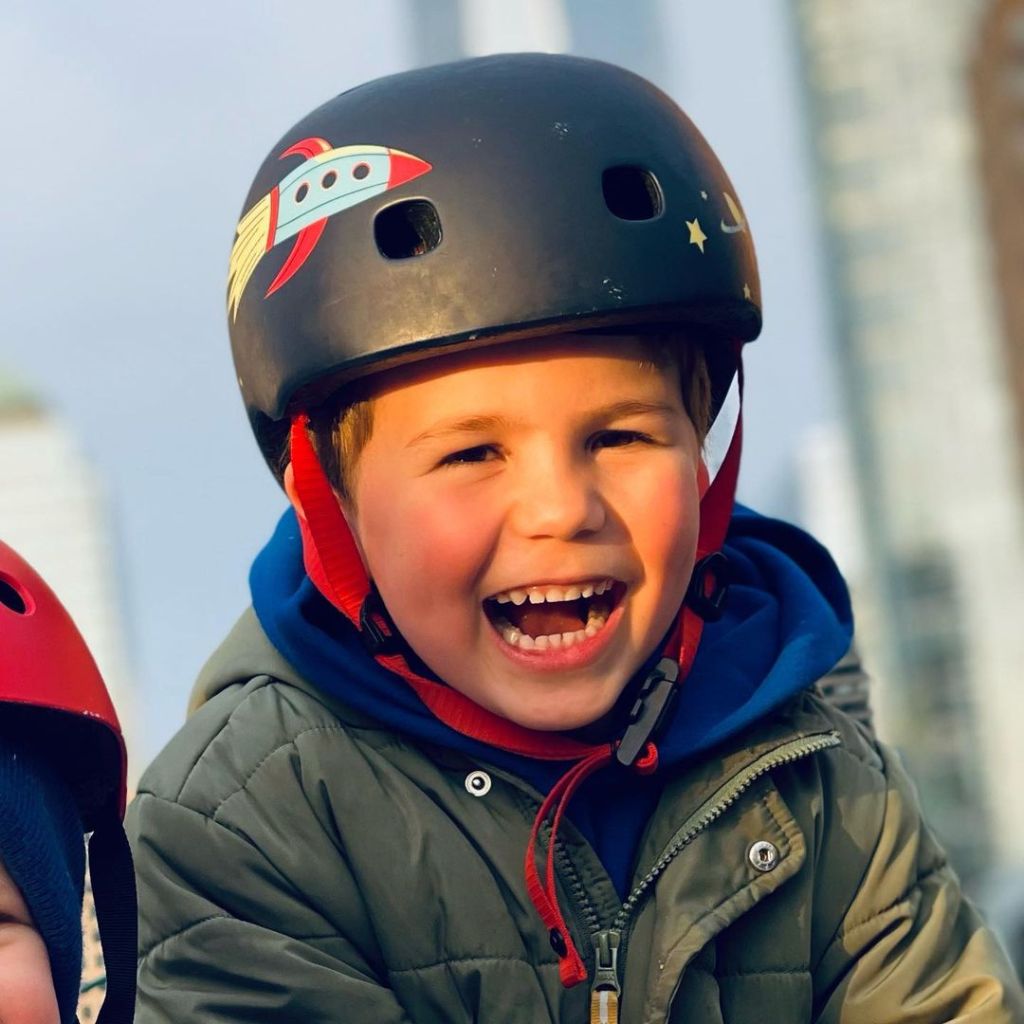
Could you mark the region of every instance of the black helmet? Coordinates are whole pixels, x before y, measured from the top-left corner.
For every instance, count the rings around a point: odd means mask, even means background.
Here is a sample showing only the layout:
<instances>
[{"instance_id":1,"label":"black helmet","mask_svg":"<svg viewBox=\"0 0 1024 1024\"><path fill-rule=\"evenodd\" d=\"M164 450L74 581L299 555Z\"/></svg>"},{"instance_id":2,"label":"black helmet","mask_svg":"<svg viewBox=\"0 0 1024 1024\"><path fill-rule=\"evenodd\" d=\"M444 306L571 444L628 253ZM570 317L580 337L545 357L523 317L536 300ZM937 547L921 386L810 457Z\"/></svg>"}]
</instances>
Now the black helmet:
<instances>
[{"instance_id":1,"label":"black helmet","mask_svg":"<svg viewBox=\"0 0 1024 1024\"><path fill-rule=\"evenodd\" d=\"M708 341L747 342L761 330L760 291L752 240L731 184L714 153L693 124L666 95L632 72L594 60L541 53L493 56L405 72L359 86L328 101L293 127L264 161L248 194L232 252L228 294L229 326L238 380L257 439L269 460L274 458L292 413L315 405L337 387L368 373L436 353L544 333L654 324L688 325Z\"/></svg>"}]
</instances>

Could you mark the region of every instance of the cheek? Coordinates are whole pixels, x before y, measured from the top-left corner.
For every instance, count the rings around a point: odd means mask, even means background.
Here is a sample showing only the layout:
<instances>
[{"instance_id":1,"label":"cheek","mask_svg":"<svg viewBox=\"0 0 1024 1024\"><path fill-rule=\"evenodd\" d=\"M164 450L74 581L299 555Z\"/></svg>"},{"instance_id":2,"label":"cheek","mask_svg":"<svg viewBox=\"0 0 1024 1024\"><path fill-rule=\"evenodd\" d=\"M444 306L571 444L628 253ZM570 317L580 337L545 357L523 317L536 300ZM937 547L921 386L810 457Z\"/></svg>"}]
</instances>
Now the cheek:
<instances>
[{"instance_id":1,"label":"cheek","mask_svg":"<svg viewBox=\"0 0 1024 1024\"><path fill-rule=\"evenodd\" d=\"M59 1014L47 949L40 935L27 925L4 923L0 925L0 1004L3 1010L2 1020L11 1024L47 1024L58 1021Z\"/></svg>"},{"instance_id":2,"label":"cheek","mask_svg":"<svg viewBox=\"0 0 1024 1024\"><path fill-rule=\"evenodd\" d=\"M397 495L392 491L376 493L369 488L359 507L359 532L369 569L392 613L397 617L405 610L421 615L438 612L440 602L462 598L472 591L481 572L486 568L495 533L481 504L447 499L424 488L424 493ZM410 587L410 581L423 581L424 585Z\"/></svg>"},{"instance_id":3,"label":"cheek","mask_svg":"<svg viewBox=\"0 0 1024 1024\"><path fill-rule=\"evenodd\" d=\"M684 591L692 570L700 521L699 497L695 468L688 462L682 466L676 463L646 475L630 489L629 500L632 513L631 535L638 552L645 565L645 573L651 580L665 578L667 588Z\"/></svg>"}]
</instances>

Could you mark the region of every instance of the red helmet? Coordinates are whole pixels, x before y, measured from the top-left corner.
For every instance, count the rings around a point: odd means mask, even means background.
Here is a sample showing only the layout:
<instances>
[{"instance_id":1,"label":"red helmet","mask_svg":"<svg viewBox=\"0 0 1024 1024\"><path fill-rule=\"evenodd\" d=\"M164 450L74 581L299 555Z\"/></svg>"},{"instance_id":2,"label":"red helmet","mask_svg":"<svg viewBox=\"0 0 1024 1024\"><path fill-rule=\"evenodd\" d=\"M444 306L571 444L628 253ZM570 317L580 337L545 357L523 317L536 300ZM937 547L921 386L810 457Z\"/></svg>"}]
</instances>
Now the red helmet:
<instances>
[{"instance_id":1,"label":"red helmet","mask_svg":"<svg viewBox=\"0 0 1024 1024\"><path fill-rule=\"evenodd\" d=\"M126 751L119 723L98 668L71 617L46 583L18 554L0 540L0 702L5 703L4 721L16 723L20 736L36 733L74 793L86 831L92 831L98 821L109 814L123 817L126 794Z\"/></svg>"},{"instance_id":2,"label":"red helmet","mask_svg":"<svg viewBox=\"0 0 1024 1024\"><path fill-rule=\"evenodd\" d=\"M137 932L137 906L130 850L121 822L126 802L126 749L118 720L97 666L70 615L41 577L4 542L0 546L0 728L31 743L64 779L76 801L85 832L93 833L89 843L89 869L106 970L106 994L97 1024L130 1024L134 1017Z\"/></svg>"}]
</instances>

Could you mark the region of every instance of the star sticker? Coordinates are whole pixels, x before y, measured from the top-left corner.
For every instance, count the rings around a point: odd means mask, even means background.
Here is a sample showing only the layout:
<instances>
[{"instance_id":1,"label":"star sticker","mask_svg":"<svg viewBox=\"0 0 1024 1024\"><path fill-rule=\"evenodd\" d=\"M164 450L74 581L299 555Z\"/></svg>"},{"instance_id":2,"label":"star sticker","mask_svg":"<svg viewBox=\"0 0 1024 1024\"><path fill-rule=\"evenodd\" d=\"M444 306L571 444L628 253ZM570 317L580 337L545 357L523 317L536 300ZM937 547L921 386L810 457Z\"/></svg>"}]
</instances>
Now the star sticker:
<instances>
[{"instance_id":1,"label":"star sticker","mask_svg":"<svg viewBox=\"0 0 1024 1024\"><path fill-rule=\"evenodd\" d=\"M704 244L707 239L706 235L702 230L698 218L691 221L685 221L689 231L689 243L698 246L702 254L704 253Z\"/></svg>"},{"instance_id":2,"label":"star sticker","mask_svg":"<svg viewBox=\"0 0 1024 1024\"><path fill-rule=\"evenodd\" d=\"M750 301L752 294L749 284L745 283L743 290L744 298Z\"/></svg>"}]
</instances>

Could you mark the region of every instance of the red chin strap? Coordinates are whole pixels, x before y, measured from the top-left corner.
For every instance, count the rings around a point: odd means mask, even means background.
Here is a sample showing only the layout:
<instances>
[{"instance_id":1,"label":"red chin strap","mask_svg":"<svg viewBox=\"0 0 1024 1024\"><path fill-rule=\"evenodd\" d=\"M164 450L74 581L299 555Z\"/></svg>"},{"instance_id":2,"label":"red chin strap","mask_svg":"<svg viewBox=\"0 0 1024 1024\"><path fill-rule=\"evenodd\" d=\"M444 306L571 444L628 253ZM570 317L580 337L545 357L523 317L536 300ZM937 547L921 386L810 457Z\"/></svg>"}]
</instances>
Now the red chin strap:
<instances>
[{"instance_id":1,"label":"red chin strap","mask_svg":"<svg viewBox=\"0 0 1024 1024\"><path fill-rule=\"evenodd\" d=\"M619 741L590 745L563 735L528 729L490 712L452 688L414 673L401 653L379 653L374 656L382 666L406 680L434 716L459 733L509 752L543 760L578 762L552 787L535 820L524 868L529 896L546 926L559 961L560 978L567 988L587 979L587 973L559 907L554 864L557 829L575 792L585 779L614 760ZM305 570L318 590L359 629L364 629L364 614L371 586L354 538L310 441L307 414L296 415L291 426L290 490L300 526ZM712 481L702 462L700 520L696 557L697 565L723 547L732 511L740 461L742 422L738 414L727 452ZM664 657L679 666L676 687L686 678L696 656L704 621L687 600L664 649ZM638 755L628 763L638 773L649 774L657 770L658 754L655 744L646 738ZM542 825L552 817L542 882L535 855ZM699 587L704 587L706 577L701 574Z\"/></svg>"}]
</instances>

